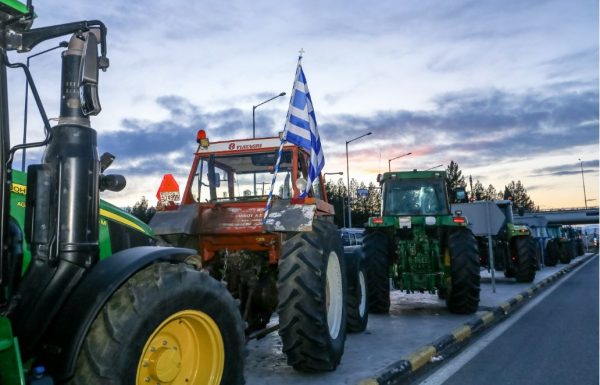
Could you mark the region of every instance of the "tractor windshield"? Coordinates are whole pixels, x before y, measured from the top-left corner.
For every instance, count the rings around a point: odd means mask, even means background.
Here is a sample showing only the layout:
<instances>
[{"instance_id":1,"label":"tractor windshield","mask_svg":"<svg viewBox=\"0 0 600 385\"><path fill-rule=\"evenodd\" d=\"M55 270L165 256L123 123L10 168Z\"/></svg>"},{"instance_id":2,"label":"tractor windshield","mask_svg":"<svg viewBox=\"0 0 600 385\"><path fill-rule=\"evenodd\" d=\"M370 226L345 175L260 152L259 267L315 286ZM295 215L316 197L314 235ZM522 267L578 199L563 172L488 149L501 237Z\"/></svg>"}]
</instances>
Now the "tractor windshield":
<instances>
[{"instance_id":1,"label":"tractor windshield","mask_svg":"<svg viewBox=\"0 0 600 385\"><path fill-rule=\"evenodd\" d=\"M191 190L194 200L201 202L210 201L263 199L270 191L275 163L277 158L277 151L270 152L229 155L209 155L201 159L195 172ZM293 194L292 187L292 151L283 151L279 172L273 194L282 198L290 198Z\"/></svg>"},{"instance_id":2,"label":"tractor windshield","mask_svg":"<svg viewBox=\"0 0 600 385\"><path fill-rule=\"evenodd\" d=\"M552 227L548 227L547 230L549 236L554 238L558 238L561 236L559 227L553 226Z\"/></svg>"},{"instance_id":3,"label":"tractor windshield","mask_svg":"<svg viewBox=\"0 0 600 385\"><path fill-rule=\"evenodd\" d=\"M419 179L397 180L391 179L384 184L383 216L400 215L444 215L449 213L447 202L446 193L442 180L427 180Z\"/></svg>"}]
</instances>

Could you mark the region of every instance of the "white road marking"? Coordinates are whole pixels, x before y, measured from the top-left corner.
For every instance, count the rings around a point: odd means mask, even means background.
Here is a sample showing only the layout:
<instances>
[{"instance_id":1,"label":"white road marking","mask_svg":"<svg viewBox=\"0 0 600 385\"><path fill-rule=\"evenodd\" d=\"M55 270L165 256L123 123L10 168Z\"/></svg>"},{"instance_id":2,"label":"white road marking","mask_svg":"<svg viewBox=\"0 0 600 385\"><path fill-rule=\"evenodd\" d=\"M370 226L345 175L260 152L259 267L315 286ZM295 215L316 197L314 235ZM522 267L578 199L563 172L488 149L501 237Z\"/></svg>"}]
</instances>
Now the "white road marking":
<instances>
[{"instance_id":1,"label":"white road marking","mask_svg":"<svg viewBox=\"0 0 600 385\"><path fill-rule=\"evenodd\" d=\"M450 360L450 362L439 369L423 381L418 385L441 385L465 365L491 343L526 314L540 302L549 295L567 280L571 278L576 272L593 260L597 256L591 258L571 272L564 279L560 279L557 283L532 300L522 308L518 310L516 314L511 316L480 338L466 350Z\"/></svg>"}]
</instances>

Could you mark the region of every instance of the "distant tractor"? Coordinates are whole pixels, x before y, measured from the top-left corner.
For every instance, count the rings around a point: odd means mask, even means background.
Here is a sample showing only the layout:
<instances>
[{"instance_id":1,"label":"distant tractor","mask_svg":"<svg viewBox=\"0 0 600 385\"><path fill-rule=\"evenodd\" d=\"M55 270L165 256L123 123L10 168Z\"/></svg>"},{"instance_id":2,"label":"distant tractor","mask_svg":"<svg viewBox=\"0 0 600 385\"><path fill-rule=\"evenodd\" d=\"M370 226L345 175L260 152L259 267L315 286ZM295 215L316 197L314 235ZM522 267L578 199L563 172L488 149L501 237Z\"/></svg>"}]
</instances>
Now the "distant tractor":
<instances>
[{"instance_id":1,"label":"distant tractor","mask_svg":"<svg viewBox=\"0 0 600 385\"><path fill-rule=\"evenodd\" d=\"M362 331L366 326L366 311L361 311L360 304L366 302L366 288L360 288L358 259L345 260L340 236L333 221L334 209L328 202L322 178L318 175L308 196L300 199L300 194L306 187L310 154L301 147L288 143L283 146L278 179L274 186L271 211L263 224L263 218L280 144L280 138L233 140L209 143L204 132L200 130L197 149L180 205L177 209L157 212L150 224L156 233L170 244L198 249L203 265L213 277L225 281L232 294L241 301L240 310L247 325L246 331L250 336L265 330L274 311L279 314L279 331L288 363L298 370L317 371L336 369L343 353L347 331ZM352 273L347 282L347 270Z\"/></svg>"},{"instance_id":2,"label":"distant tractor","mask_svg":"<svg viewBox=\"0 0 600 385\"><path fill-rule=\"evenodd\" d=\"M535 278L537 266L536 252L537 246L528 227L524 225L514 225L512 203L510 200L497 200L494 201L504 214L505 218L504 223L497 235L492 237L492 247L494 255L494 269L504 271L505 278L515 278L517 282L532 282ZM489 248L487 237L483 236L478 238L481 260L481 265L489 268L490 264L488 252Z\"/></svg>"},{"instance_id":3,"label":"distant tractor","mask_svg":"<svg viewBox=\"0 0 600 385\"><path fill-rule=\"evenodd\" d=\"M577 249L576 240L569 237L569 231L560 225L556 224L548 226L548 233L551 238L547 245L547 252L550 256L555 265L557 260L564 264L568 264L576 257Z\"/></svg>"},{"instance_id":4,"label":"distant tractor","mask_svg":"<svg viewBox=\"0 0 600 385\"><path fill-rule=\"evenodd\" d=\"M448 308L452 313L467 314L473 313L478 309L480 288L479 257L476 238L467 227L467 219L458 213L452 214L449 206L444 171L415 171L408 172L388 172L377 178L382 188L382 208L380 216L369 218L363 245L367 267L367 281L370 311L376 313L388 313L390 305L390 277L395 287L409 293L420 292L438 293L440 297L445 299Z\"/></svg>"}]
</instances>

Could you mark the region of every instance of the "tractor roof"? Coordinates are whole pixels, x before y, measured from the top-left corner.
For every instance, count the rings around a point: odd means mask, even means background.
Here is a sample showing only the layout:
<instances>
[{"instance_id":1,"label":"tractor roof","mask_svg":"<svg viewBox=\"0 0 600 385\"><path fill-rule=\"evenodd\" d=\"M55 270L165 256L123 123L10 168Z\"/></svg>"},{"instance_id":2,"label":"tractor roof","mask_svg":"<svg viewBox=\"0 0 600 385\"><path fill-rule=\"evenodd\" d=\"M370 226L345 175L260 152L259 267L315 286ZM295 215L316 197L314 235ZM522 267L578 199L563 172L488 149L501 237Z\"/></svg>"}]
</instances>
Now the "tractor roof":
<instances>
[{"instance_id":1,"label":"tractor roof","mask_svg":"<svg viewBox=\"0 0 600 385\"><path fill-rule=\"evenodd\" d=\"M28 10L26 5L16 0L0 0L0 12L4 12L14 16L27 14Z\"/></svg>"},{"instance_id":2,"label":"tractor roof","mask_svg":"<svg viewBox=\"0 0 600 385\"><path fill-rule=\"evenodd\" d=\"M263 150L276 150L280 147L281 139L278 137L273 137L269 138L243 139L221 141L211 142L207 148L199 147L197 152L198 154L221 153L232 154L250 152L255 152ZM294 147L295 145L287 143L283 146L286 148Z\"/></svg>"},{"instance_id":3,"label":"tractor roof","mask_svg":"<svg viewBox=\"0 0 600 385\"><path fill-rule=\"evenodd\" d=\"M380 182L391 180L414 179L445 179L446 173L445 171L420 171L415 170L411 171L387 172L379 178Z\"/></svg>"}]
</instances>

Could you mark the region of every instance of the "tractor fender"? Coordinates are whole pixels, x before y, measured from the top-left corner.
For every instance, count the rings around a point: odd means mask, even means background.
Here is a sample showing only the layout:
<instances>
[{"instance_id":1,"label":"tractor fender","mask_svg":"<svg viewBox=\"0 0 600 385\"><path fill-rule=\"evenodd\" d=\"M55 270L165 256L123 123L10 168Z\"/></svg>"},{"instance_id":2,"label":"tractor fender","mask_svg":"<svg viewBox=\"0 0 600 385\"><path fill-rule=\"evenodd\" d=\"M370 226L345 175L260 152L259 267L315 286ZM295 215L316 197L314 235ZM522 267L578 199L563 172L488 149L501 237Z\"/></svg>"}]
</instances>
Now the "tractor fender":
<instances>
[{"instance_id":1,"label":"tractor fender","mask_svg":"<svg viewBox=\"0 0 600 385\"><path fill-rule=\"evenodd\" d=\"M184 261L186 257L197 254L195 250L182 248L151 246L143 246L123 250L100 262L89 271L75 288L55 317L43 339L39 358L39 362L47 366L55 380L64 381L74 375L77 359L85 337L95 318L112 294L133 275L147 266L157 262L171 262L180 263Z\"/></svg>"}]
</instances>

